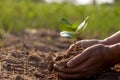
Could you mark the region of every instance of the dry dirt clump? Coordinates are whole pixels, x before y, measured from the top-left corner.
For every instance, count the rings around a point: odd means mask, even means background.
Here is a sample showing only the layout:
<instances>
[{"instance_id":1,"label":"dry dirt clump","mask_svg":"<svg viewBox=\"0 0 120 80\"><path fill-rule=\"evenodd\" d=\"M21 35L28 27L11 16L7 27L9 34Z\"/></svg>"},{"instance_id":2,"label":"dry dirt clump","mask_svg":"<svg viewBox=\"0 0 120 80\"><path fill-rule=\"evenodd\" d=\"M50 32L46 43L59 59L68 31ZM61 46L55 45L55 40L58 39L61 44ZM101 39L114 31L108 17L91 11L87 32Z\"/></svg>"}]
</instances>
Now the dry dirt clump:
<instances>
[{"instance_id":1,"label":"dry dirt clump","mask_svg":"<svg viewBox=\"0 0 120 80\"><path fill-rule=\"evenodd\" d=\"M54 60L50 63L48 69L50 70L48 71L53 71L54 69L53 65L56 64L60 66L62 68L66 68L67 67L66 63L71 59L78 54L80 54L83 50L83 48L79 46L76 46L76 50L74 50L67 54L64 54L56 56Z\"/></svg>"},{"instance_id":2,"label":"dry dirt clump","mask_svg":"<svg viewBox=\"0 0 120 80\"><path fill-rule=\"evenodd\" d=\"M2 62L1 66L2 66L0 74L0 80L8 80L6 79L13 80L56 80L57 76L56 78L55 75L49 72L48 69L48 64L52 61L54 56L56 56L55 54L49 53L43 53L39 51L33 51L35 50L29 51L16 50L6 49L4 50L3 48L0 52L0 55L2 55L1 63Z\"/></svg>"},{"instance_id":3,"label":"dry dirt clump","mask_svg":"<svg viewBox=\"0 0 120 80\"><path fill-rule=\"evenodd\" d=\"M51 68L48 69L49 65L51 62L55 63L64 68L65 66L66 68L66 62L74 56L81 52L82 50L84 50L79 47L77 48L77 52L72 51L71 53L67 54L65 54L66 48L67 50L71 43L68 39L62 38L59 37L59 31L43 30L24 30L24 31L17 33L13 33L7 36L3 37L4 38L0 40L0 80L62 80L56 76L56 73L53 73L54 68L51 64ZM114 66L109 71L102 73L91 79L92 78L86 79L73 79L76 80L120 80L120 64ZM50 69L51 71L48 70Z\"/></svg>"}]
</instances>

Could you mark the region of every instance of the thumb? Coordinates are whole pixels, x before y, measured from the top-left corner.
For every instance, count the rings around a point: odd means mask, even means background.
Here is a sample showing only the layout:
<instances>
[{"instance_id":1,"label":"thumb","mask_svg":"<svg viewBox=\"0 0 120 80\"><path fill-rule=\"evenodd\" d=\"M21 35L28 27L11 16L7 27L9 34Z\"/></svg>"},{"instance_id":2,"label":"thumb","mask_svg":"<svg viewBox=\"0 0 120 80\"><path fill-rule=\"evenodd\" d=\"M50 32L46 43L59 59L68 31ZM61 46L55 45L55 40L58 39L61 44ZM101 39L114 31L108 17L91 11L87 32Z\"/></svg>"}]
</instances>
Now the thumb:
<instances>
[{"instance_id":1,"label":"thumb","mask_svg":"<svg viewBox=\"0 0 120 80\"><path fill-rule=\"evenodd\" d=\"M74 48L74 44L72 44L68 49L66 52L68 54L72 52Z\"/></svg>"}]
</instances>

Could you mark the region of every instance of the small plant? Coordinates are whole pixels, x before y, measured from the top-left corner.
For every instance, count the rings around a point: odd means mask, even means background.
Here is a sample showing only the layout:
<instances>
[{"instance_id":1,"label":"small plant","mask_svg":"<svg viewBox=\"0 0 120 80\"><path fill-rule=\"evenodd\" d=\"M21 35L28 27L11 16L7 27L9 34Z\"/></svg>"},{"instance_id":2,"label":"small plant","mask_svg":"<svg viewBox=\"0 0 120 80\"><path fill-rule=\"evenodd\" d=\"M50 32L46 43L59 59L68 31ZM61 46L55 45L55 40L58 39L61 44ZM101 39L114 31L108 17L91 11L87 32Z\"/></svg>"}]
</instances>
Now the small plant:
<instances>
[{"instance_id":1,"label":"small plant","mask_svg":"<svg viewBox=\"0 0 120 80\"><path fill-rule=\"evenodd\" d=\"M74 24L76 23L73 24L64 18L63 17L62 22L66 25L61 27L61 29L64 31L60 32L60 36L65 37L71 38L73 42L73 44L76 45L76 42L81 32L86 28L87 24L87 19L90 17L86 17L82 23L78 25ZM76 47L77 46L75 46L75 47Z\"/></svg>"},{"instance_id":2,"label":"small plant","mask_svg":"<svg viewBox=\"0 0 120 80\"><path fill-rule=\"evenodd\" d=\"M73 24L71 23L67 20L63 18L62 21L62 22L66 25L61 27L61 29L64 31L60 32L60 35L63 37L67 37L72 39L73 41L73 43L75 46L73 50L72 52L71 50L71 54L65 54L56 56L56 58L49 64L48 69L50 71L54 71L55 70L53 66L55 64L56 64L62 68L67 68L67 64L66 63L75 56L79 53L81 53L83 49L83 48L80 47L76 45L76 42L81 32L86 28L87 24L87 22L86 22L88 18L87 16L84 21L79 25Z\"/></svg>"}]
</instances>

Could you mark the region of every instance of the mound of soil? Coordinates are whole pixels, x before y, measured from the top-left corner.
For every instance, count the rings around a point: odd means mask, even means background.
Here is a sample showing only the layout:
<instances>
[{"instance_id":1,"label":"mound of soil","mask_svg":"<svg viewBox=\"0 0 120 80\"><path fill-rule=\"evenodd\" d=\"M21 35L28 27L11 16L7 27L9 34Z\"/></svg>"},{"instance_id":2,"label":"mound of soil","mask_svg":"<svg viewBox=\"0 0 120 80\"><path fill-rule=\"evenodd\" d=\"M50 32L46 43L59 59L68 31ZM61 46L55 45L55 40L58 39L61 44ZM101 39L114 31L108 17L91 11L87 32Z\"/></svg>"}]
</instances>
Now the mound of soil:
<instances>
[{"instance_id":1,"label":"mound of soil","mask_svg":"<svg viewBox=\"0 0 120 80\"><path fill-rule=\"evenodd\" d=\"M65 54L60 55L56 56L54 60L50 63L48 67L49 71L54 71L54 69L53 65L56 64L60 66L62 68L67 68L67 67L66 63L75 56L82 52L84 49L82 47L78 46L77 45L75 50L75 47L68 55L67 53Z\"/></svg>"},{"instance_id":2,"label":"mound of soil","mask_svg":"<svg viewBox=\"0 0 120 80\"><path fill-rule=\"evenodd\" d=\"M65 55L66 48L67 50L71 43L71 41L70 40L63 38L62 39L59 35L59 31L43 30L37 30L31 29L33 30L28 29L18 33L13 33L6 36L1 40L0 41L0 80L59 80L61 79L57 77L55 73L49 71L48 68L50 63L55 60L61 62L63 58L64 58L68 59L64 61L68 61L69 59L69 58L73 57L72 53L75 53L73 52L72 51L71 56ZM96 77L87 79L88 80L120 80L120 65L118 64L114 66L116 67L112 67L112 69L108 71L98 75ZM76 80L81 80L79 79L73 79ZM77 51L82 51L79 47L80 50ZM83 80L87 80L85 79L80 79ZM64 67L66 66L62 66L60 67ZM66 62L65 63L66 65Z\"/></svg>"}]
</instances>

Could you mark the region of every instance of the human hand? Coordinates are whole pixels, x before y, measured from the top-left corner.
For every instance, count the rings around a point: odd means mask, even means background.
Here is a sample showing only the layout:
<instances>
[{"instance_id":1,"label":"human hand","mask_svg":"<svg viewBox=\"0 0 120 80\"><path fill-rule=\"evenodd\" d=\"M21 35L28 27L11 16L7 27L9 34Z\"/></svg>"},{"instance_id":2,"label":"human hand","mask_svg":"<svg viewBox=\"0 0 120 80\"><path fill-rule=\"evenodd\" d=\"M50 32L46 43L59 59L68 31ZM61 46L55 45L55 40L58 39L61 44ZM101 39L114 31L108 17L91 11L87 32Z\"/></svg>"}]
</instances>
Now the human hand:
<instances>
[{"instance_id":1,"label":"human hand","mask_svg":"<svg viewBox=\"0 0 120 80\"><path fill-rule=\"evenodd\" d=\"M57 71L58 69L58 76L62 77L63 78L76 78L85 77L89 77L97 73L97 72L102 70L106 68L107 67L109 67L108 63L109 64L108 62L107 64L108 60L107 60L109 56L108 54L109 48L108 46L105 46L101 44L97 44L97 45L92 46L86 49L80 54L79 54L70 60L67 64L67 68L62 68L55 64L54 66Z\"/></svg>"},{"instance_id":2,"label":"human hand","mask_svg":"<svg viewBox=\"0 0 120 80\"><path fill-rule=\"evenodd\" d=\"M85 49L93 45L97 44L101 44L102 42L102 40L90 39L92 40L81 40L77 42L76 41L76 46L79 46ZM72 44L67 51L67 53L69 53L74 49L75 45L73 44Z\"/></svg>"}]
</instances>

